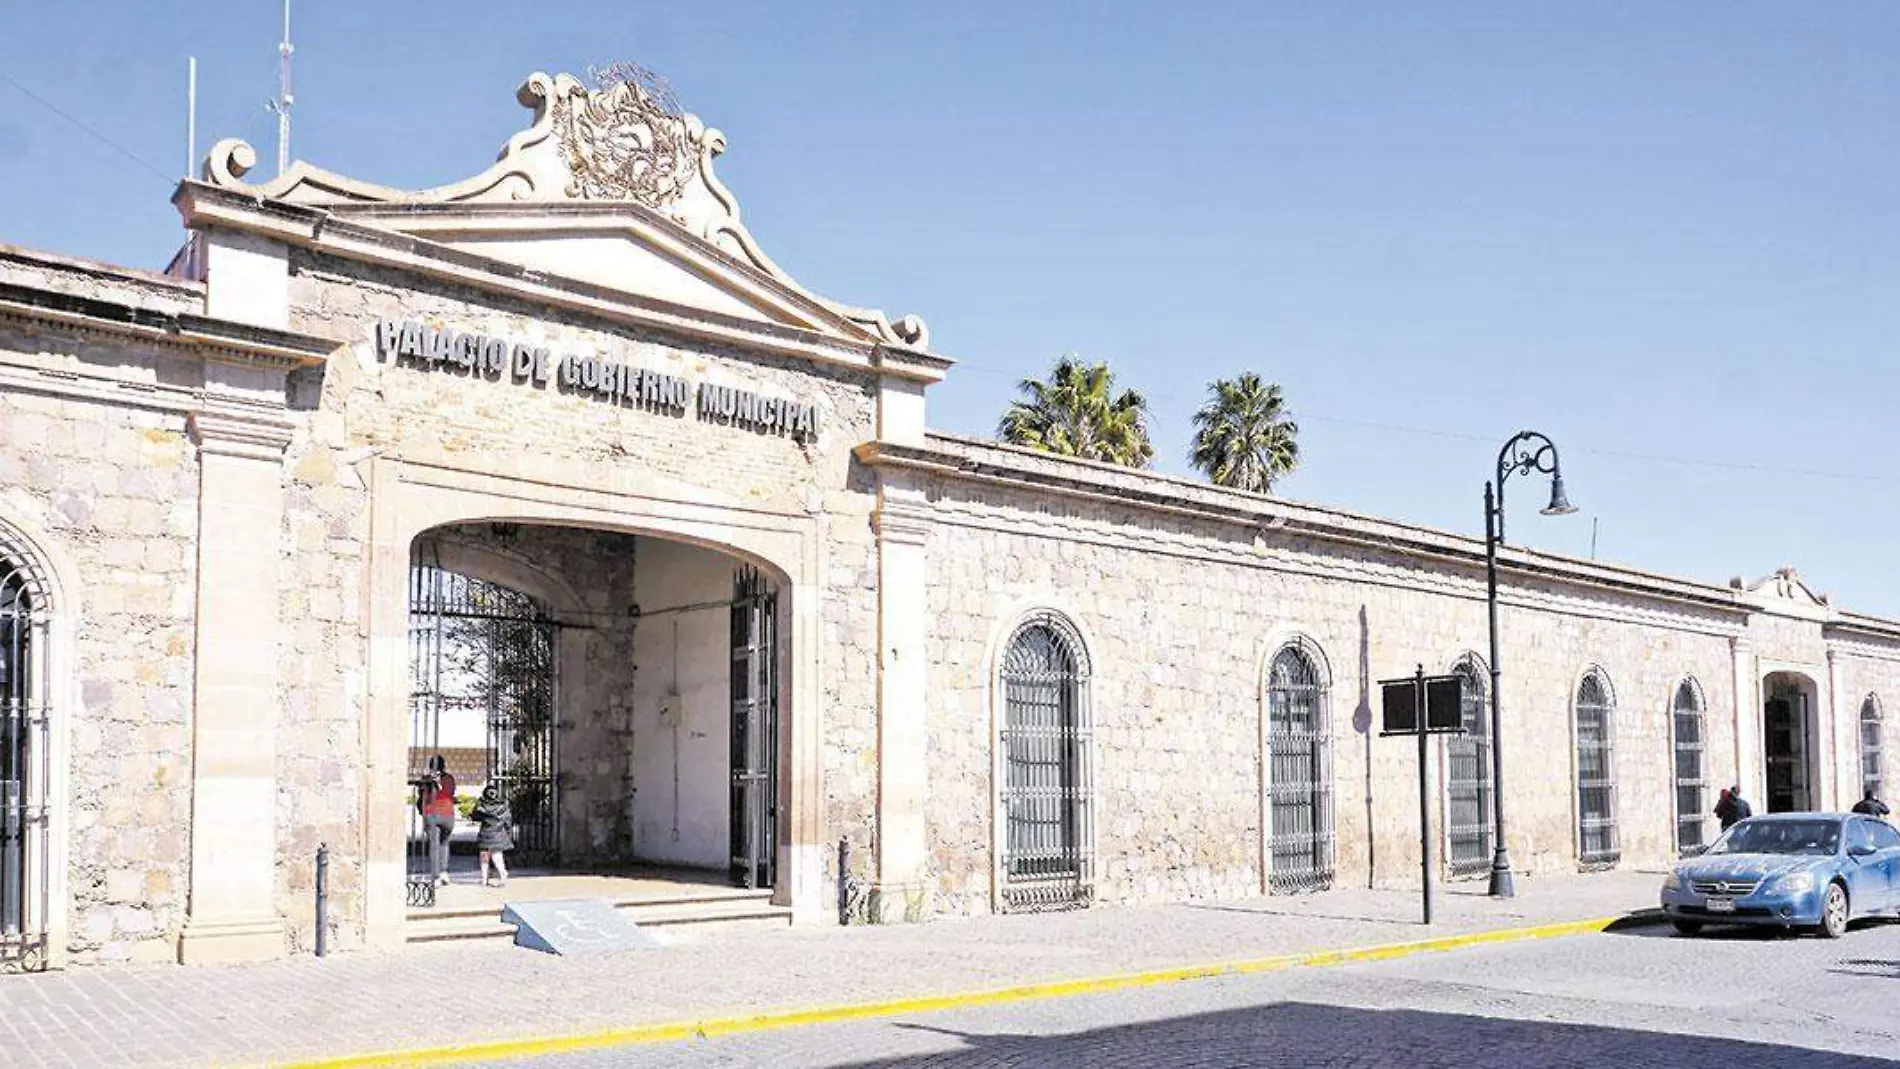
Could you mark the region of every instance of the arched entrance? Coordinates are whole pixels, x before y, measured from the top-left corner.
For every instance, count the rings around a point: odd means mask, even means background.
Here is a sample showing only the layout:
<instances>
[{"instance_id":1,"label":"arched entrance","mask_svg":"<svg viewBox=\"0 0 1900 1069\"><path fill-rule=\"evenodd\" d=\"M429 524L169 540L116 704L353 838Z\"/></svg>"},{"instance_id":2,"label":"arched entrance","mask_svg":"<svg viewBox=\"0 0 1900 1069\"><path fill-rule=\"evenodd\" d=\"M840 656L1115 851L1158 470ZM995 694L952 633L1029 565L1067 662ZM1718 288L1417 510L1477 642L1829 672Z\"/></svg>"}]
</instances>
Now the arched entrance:
<instances>
[{"instance_id":1,"label":"arched entrance","mask_svg":"<svg viewBox=\"0 0 1900 1069\"><path fill-rule=\"evenodd\" d=\"M1812 810L1817 804L1814 739L1818 737L1815 721L1819 695L1814 680L1799 672L1779 671L1767 674L1763 682L1763 725L1765 788L1763 810L1770 813Z\"/></svg>"},{"instance_id":2,"label":"arched entrance","mask_svg":"<svg viewBox=\"0 0 1900 1069\"><path fill-rule=\"evenodd\" d=\"M483 909L496 897L476 861L479 831L471 810L490 788L514 820L508 899L581 896L621 899L639 889L678 898L726 884L769 899L777 884L781 771L779 585L770 574L732 553L659 537L579 527L515 522L465 522L429 528L412 539L408 571L408 741L403 767L413 789L427 783L434 758L453 779L457 812L446 858L411 794L405 872L412 921L434 919L440 910Z\"/></svg>"}]
</instances>

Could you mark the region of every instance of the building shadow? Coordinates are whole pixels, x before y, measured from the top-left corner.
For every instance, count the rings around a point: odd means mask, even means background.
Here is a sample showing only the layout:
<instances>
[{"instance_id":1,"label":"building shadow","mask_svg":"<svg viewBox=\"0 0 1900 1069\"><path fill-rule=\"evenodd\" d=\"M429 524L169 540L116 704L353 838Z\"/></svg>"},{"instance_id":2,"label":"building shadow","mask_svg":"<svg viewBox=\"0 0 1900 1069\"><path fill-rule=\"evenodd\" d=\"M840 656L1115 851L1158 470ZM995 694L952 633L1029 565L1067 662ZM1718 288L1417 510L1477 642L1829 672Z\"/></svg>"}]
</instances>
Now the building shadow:
<instances>
[{"instance_id":1,"label":"building shadow","mask_svg":"<svg viewBox=\"0 0 1900 1069\"><path fill-rule=\"evenodd\" d=\"M1604 934L1652 939L1675 939L1688 941L1747 942L1766 942L1785 939L1822 939L1818 933L1800 928L1746 925L1712 925L1703 928L1693 936L1677 933L1669 923L1644 919L1631 923L1618 923L1604 930ZM1848 929L1850 938L1855 933L1898 923L1894 918L1861 918L1850 922Z\"/></svg>"},{"instance_id":2,"label":"building shadow","mask_svg":"<svg viewBox=\"0 0 1900 1069\"><path fill-rule=\"evenodd\" d=\"M1900 979L1900 960L1880 959L1863 959L1845 959L1836 966L1827 971L1834 974L1894 979Z\"/></svg>"},{"instance_id":3,"label":"building shadow","mask_svg":"<svg viewBox=\"0 0 1900 1069\"><path fill-rule=\"evenodd\" d=\"M1610 1066L1666 1066L1670 1069L1724 1069L1771 1065L1788 1069L1853 1069L1900 1064L1887 1058L1716 1037L1409 1010L1377 1010L1288 1002L1048 1035L968 1032L914 1023L898 1023L890 1027L953 1037L962 1048L883 1059L800 1062L837 1069L947 1069L984 1066L1086 1067L1113 1066L1215 1066L1230 1067L1401 1066L1407 1069L1470 1069L1477 1064L1565 1069Z\"/></svg>"}]
</instances>

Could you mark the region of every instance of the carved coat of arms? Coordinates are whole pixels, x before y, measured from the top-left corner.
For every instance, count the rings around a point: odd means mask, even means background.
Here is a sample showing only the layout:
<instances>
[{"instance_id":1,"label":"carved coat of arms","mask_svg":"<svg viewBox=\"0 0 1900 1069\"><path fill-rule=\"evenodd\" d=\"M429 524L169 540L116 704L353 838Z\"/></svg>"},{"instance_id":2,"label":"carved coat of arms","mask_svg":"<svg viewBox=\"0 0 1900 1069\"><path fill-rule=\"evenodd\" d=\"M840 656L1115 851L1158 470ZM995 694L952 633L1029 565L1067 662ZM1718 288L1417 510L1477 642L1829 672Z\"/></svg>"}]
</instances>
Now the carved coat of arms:
<instances>
[{"instance_id":1,"label":"carved coat of arms","mask_svg":"<svg viewBox=\"0 0 1900 1069\"><path fill-rule=\"evenodd\" d=\"M560 149L573 176L566 194L579 199L631 200L650 208L663 209L679 198L695 174L701 149L699 132L680 108L663 79L633 64L616 64L607 68L589 70L597 88L568 97L556 118Z\"/></svg>"}]
</instances>

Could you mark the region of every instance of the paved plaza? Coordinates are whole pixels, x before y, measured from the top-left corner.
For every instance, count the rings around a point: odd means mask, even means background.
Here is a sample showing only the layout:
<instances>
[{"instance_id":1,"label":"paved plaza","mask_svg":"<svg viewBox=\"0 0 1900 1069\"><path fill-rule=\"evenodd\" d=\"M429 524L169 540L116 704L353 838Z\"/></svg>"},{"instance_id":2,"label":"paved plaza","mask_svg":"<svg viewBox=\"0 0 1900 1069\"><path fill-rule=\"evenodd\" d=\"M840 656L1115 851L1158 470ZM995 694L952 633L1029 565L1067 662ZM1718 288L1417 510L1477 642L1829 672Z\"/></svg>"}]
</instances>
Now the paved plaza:
<instances>
[{"instance_id":1,"label":"paved plaza","mask_svg":"<svg viewBox=\"0 0 1900 1069\"><path fill-rule=\"evenodd\" d=\"M278 1064L322 1057L579 1034L617 1028L941 995L1201 964L1386 944L1619 915L1654 905L1659 874L1621 872L1521 881L1514 901L1492 902L1481 883L1458 884L1439 897L1432 927L1419 925L1417 892L1342 889L1314 895L984 918L871 928L820 926L682 939L660 950L560 959L494 942L437 945L401 951L223 967L152 966L0 978L0 1052L14 1064L37 1066L182 1066Z\"/></svg>"},{"instance_id":2,"label":"paved plaza","mask_svg":"<svg viewBox=\"0 0 1900 1069\"><path fill-rule=\"evenodd\" d=\"M777 1069L993 1069L1003 1067L1389 1067L1409 1069L1563 1069L1589 1067L1696 1069L1836 1069L1893 1064L1900 1053L1900 923L1856 927L1842 942L1744 932L1683 940L1664 927L1472 948L1378 963L1195 981L1105 994L488 1064L483 1069L687 1069L768 1065Z\"/></svg>"}]
</instances>

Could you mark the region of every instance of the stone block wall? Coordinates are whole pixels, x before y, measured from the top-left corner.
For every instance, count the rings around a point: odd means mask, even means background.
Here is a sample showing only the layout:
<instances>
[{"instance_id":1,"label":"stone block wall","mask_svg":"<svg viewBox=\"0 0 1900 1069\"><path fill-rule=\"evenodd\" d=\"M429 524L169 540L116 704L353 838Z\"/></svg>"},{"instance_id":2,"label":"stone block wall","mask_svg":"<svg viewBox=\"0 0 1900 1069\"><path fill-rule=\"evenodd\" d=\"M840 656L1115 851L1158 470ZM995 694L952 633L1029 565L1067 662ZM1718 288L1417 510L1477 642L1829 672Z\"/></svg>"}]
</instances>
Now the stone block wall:
<instances>
[{"instance_id":1,"label":"stone block wall","mask_svg":"<svg viewBox=\"0 0 1900 1069\"><path fill-rule=\"evenodd\" d=\"M40 389L0 389L0 514L40 533L51 543L39 548L68 562L74 584L57 610L74 623L70 660L78 675L75 687L55 689L55 697L77 703L53 712L70 734L70 793L52 804L70 806L66 858L70 902L52 904L67 913L68 949L74 962L154 961L172 959L185 918L190 817L197 457L182 411L109 402L64 389L61 382L104 375L138 381L178 381L193 374L192 364L160 351L114 346L62 332L17 330L0 328L0 361L55 368L71 377L47 379Z\"/></svg>"},{"instance_id":2,"label":"stone block wall","mask_svg":"<svg viewBox=\"0 0 1900 1069\"><path fill-rule=\"evenodd\" d=\"M326 379L322 371L307 371L293 377L290 401L299 424L286 451L282 581L279 591L281 701L277 713L275 742L278 777L276 907L286 919L288 950L294 954L314 948L315 857L319 843L329 847L330 947L351 950L362 944L363 874L362 833L363 719L367 697L366 548L369 538L368 492L359 460L338 416L325 408L344 392L337 388L347 375Z\"/></svg>"},{"instance_id":3,"label":"stone block wall","mask_svg":"<svg viewBox=\"0 0 1900 1069\"><path fill-rule=\"evenodd\" d=\"M1264 672L1269 658L1286 642L1302 638L1325 662L1339 884L1417 886L1417 756L1411 739L1379 739L1377 680L1447 670L1462 654L1487 646L1482 573L1369 550L1348 549L1148 511L945 481L932 487L935 530L930 543L931 694L928 808L937 909L976 913L990 908L995 660L1013 622L1030 609L1054 610L1072 621L1090 648L1097 898L1125 902L1253 894L1262 891L1261 749ZM1733 671L1728 639L1740 618L1526 585L1508 593L1503 614L1507 823L1515 864L1536 872L1577 868L1574 697L1584 671L1600 667L1616 695L1614 736L1623 865L1658 865L1674 857L1672 696L1678 683L1693 676L1708 699L1706 726L1711 781L1733 773ZM1433 742L1435 823L1443 820L1443 743Z\"/></svg>"},{"instance_id":4,"label":"stone block wall","mask_svg":"<svg viewBox=\"0 0 1900 1069\"><path fill-rule=\"evenodd\" d=\"M1860 720L1863 707L1871 699L1880 716L1882 746L1878 768L1883 781L1882 797L1889 805L1900 809L1900 650L1858 643L1846 647L1836 654L1839 686L1835 742L1837 758L1838 802L1844 807L1852 805L1861 795L1861 751Z\"/></svg>"}]
</instances>

